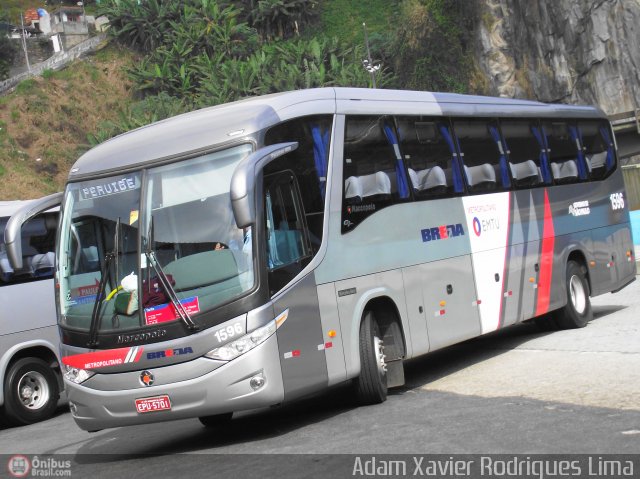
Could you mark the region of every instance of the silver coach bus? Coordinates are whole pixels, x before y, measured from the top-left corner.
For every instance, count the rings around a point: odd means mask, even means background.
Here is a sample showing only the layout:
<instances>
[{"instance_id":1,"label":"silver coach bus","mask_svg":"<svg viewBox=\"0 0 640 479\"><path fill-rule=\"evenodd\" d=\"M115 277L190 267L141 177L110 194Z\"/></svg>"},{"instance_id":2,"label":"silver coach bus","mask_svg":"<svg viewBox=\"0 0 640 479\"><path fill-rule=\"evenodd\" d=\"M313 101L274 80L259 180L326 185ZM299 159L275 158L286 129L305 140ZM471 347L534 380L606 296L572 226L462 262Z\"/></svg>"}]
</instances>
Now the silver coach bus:
<instances>
[{"instance_id":1,"label":"silver coach bus","mask_svg":"<svg viewBox=\"0 0 640 479\"><path fill-rule=\"evenodd\" d=\"M54 267L54 250L58 219L58 210L53 210L42 213L34 217L18 215L19 211L29 211L34 201L2 201L0 205L0 380L0 410L6 423L13 425L30 424L50 417L55 411L63 385L58 356L59 337L56 316L53 281ZM15 221L25 222L18 236L4 237L5 227L13 215ZM11 264L7 255L7 246L12 246L19 256L20 262ZM59 195L53 199L53 205L59 201ZM44 203L39 201L40 209Z\"/></svg>"},{"instance_id":2,"label":"silver coach bus","mask_svg":"<svg viewBox=\"0 0 640 479\"><path fill-rule=\"evenodd\" d=\"M604 114L596 108L544 104L519 100L421 92L326 88L265 96L184 114L119 136L85 153L72 168L64 196L58 243L56 277L61 348L72 416L86 430L195 417L210 427L229 420L233 412L280 404L350 380L361 403L384 402L388 388L404 384L403 360L531 318L545 328L584 327L592 317L589 297L620 289L635 279L628 209L613 134Z\"/></svg>"}]
</instances>

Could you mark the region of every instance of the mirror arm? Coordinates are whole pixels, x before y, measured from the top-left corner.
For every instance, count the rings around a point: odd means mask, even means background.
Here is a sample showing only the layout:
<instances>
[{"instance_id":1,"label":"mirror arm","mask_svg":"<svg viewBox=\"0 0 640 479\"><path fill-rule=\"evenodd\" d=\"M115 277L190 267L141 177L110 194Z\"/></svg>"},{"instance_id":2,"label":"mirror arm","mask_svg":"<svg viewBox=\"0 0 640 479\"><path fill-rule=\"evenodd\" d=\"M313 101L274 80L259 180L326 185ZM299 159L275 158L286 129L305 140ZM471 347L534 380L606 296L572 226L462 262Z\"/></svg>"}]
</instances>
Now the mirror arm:
<instances>
[{"instance_id":1,"label":"mirror arm","mask_svg":"<svg viewBox=\"0 0 640 479\"><path fill-rule=\"evenodd\" d=\"M256 218L255 183L257 175L266 165L283 155L295 150L298 146L298 142L288 142L268 146L255 151L239 163L234 172L231 180L230 191L233 211L236 224L239 228L243 228L254 225Z\"/></svg>"}]
</instances>

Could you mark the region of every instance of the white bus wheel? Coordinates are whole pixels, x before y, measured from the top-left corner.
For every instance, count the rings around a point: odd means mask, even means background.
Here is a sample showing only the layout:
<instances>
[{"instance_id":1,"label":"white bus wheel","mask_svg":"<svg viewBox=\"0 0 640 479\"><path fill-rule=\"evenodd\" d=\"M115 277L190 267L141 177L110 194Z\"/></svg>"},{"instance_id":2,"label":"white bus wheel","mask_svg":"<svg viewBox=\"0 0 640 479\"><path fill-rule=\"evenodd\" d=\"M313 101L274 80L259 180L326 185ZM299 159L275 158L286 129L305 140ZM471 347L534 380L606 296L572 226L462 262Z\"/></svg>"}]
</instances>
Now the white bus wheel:
<instances>
[{"instance_id":1,"label":"white bus wheel","mask_svg":"<svg viewBox=\"0 0 640 479\"><path fill-rule=\"evenodd\" d=\"M355 381L356 392L358 399L361 404L377 404L385 401L387 396L387 365L385 360L384 347L380 328L372 312L368 310L365 314L360 326L359 346L361 367L360 375Z\"/></svg>"},{"instance_id":2,"label":"white bus wheel","mask_svg":"<svg viewBox=\"0 0 640 479\"><path fill-rule=\"evenodd\" d=\"M4 391L5 395L4 412L5 418L11 425L25 425L34 423L51 417L56 409L59 396L59 387L55 373L47 363L37 358L24 358L17 361L10 366L4 379Z\"/></svg>"},{"instance_id":3,"label":"white bus wheel","mask_svg":"<svg viewBox=\"0 0 640 479\"><path fill-rule=\"evenodd\" d=\"M584 272L580 264L574 261L569 261L567 265L566 276L566 282L567 304L562 308L556 312L556 321L561 328L569 329L585 327L593 318L593 313L590 302L589 293L589 286Z\"/></svg>"}]
</instances>

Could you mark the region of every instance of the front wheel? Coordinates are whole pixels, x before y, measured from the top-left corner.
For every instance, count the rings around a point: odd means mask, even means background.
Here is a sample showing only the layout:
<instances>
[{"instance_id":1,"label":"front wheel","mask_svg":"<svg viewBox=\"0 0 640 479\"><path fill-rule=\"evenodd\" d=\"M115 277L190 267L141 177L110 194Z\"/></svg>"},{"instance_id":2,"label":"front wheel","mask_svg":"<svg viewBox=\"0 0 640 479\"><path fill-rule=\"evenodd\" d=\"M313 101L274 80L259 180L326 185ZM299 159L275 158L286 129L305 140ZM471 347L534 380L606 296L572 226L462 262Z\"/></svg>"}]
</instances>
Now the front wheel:
<instances>
[{"instance_id":1,"label":"front wheel","mask_svg":"<svg viewBox=\"0 0 640 479\"><path fill-rule=\"evenodd\" d=\"M556 312L555 319L558 325L562 328L568 329L585 327L593 318L593 313L590 302L589 293L589 288L585 273L582 267L579 263L570 260L567 265L566 278L567 304L561 309Z\"/></svg>"},{"instance_id":2,"label":"front wheel","mask_svg":"<svg viewBox=\"0 0 640 479\"><path fill-rule=\"evenodd\" d=\"M5 400L3 412L7 421L13 425L28 425L51 417L56 410L59 393L58 381L54 372L50 366L42 360L37 358L23 358L13 363L9 368L5 377L4 384Z\"/></svg>"},{"instance_id":3,"label":"front wheel","mask_svg":"<svg viewBox=\"0 0 640 479\"><path fill-rule=\"evenodd\" d=\"M358 399L361 404L377 404L385 401L387 396L387 366L384 353L384 347L380 328L372 312L368 311L365 314L360 326L360 333L359 344L361 367L360 375L355 381L355 388Z\"/></svg>"}]
</instances>

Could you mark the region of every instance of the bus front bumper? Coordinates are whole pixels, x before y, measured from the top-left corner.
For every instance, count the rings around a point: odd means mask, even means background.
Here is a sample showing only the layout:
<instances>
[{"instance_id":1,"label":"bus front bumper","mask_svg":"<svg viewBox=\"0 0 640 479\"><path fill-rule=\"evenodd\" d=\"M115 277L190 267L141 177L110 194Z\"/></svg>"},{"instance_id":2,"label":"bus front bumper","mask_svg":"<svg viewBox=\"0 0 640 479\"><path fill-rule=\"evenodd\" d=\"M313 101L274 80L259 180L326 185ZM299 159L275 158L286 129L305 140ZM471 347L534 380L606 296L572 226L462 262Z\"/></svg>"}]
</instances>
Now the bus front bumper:
<instances>
[{"instance_id":1,"label":"bus front bumper","mask_svg":"<svg viewBox=\"0 0 640 479\"><path fill-rule=\"evenodd\" d=\"M245 354L227 363L201 358L187 362L149 370L157 381L151 386L143 386L138 379L142 371L123 373L136 378L133 389L106 390L91 386L116 382L121 383L123 378L108 378L121 374L97 375L79 385L65 380L72 416L81 429L92 431L108 428L206 416L270 406L282 403L284 391L276 335L274 334L264 343ZM139 413L135 401L168 396L171 410L159 410ZM265 382L259 389L251 386L251 379L261 375ZM195 377L193 371L203 372L204 367L205 373ZM172 380L179 377L183 380Z\"/></svg>"}]
</instances>

